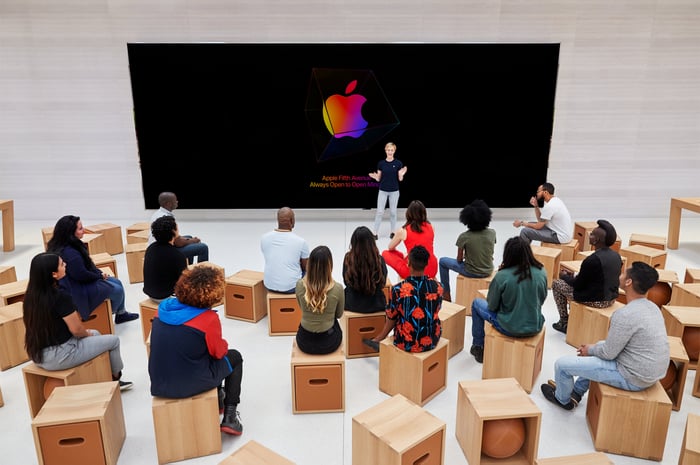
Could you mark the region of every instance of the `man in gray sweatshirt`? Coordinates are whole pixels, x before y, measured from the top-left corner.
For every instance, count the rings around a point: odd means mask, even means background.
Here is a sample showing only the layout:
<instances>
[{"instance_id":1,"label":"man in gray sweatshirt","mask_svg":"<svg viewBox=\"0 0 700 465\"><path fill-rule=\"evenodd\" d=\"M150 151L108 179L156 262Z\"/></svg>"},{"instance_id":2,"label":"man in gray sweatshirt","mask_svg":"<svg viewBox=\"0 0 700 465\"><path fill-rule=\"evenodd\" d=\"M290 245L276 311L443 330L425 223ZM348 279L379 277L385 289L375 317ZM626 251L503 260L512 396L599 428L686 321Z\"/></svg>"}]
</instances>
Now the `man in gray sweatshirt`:
<instances>
[{"instance_id":1,"label":"man in gray sweatshirt","mask_svg":"<svg viewBox=\"0 0 700 465\"><path fill-rule=\"evenodd\" d=\"M643 262L635 262L620 275L620 286L626 293L627 305L615 311L612 315L607 338L594 344L583 344L577 350L577 355L568 355L560 357L554 364L555 380L541 386L542 393L549 401L567 410L575 408L589 388L590 380L595 381L630 391L641 391L651 386L664 377L670 360L669 346L663 317L658 307L646 298L646 293L658 280L658 271Z\"/></svg>"}]
</instances>

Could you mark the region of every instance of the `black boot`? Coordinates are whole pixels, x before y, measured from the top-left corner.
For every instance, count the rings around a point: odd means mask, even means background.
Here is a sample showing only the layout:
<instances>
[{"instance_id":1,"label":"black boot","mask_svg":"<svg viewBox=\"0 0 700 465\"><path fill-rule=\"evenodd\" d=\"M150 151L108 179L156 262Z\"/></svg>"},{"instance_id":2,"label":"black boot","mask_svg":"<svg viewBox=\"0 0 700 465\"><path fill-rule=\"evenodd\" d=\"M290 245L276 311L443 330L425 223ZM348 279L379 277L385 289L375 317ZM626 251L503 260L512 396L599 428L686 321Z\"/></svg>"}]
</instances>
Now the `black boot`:
<instances>
[{"instance_id":1,"label":"black boot","mask_svg":"<svg viewBox=\"0 0 700 465\"><path fill-rule=\"evenodd\" d=\"M225 413L224 412L224 408L225 392L224 387L220 386L217 388L218 400L219 410L219 414Z\"/></svg>"},{"instance_id":2,"label":"black boot","mask_svg":"<svg viewBox=\"0 0 700 465\"><path fill-rule=\"evenodd\" d=\"M239 413L237 411L237 405L225 405L224 414L223 419L220 426L220 430L225 433L233 435L242 435L243 427L241 422Z\"/></svg>"}]
</instances>

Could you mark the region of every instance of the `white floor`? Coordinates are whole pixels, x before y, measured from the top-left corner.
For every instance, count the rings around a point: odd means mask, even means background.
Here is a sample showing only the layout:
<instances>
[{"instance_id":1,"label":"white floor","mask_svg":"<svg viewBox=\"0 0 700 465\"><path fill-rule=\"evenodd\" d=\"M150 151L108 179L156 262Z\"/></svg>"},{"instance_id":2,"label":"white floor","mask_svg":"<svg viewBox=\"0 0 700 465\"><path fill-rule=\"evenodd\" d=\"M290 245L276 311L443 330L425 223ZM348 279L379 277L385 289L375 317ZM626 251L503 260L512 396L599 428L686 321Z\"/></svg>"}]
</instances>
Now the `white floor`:
<instances>
[{"instance_id":1,"label":"white floor","mask_svg":"<svg viewBox=\"0 0 700 465\"><path fill-rule=\"evenodd\" d=\"M241 437L224 436L222 453L188 460L188 464L217 464L252 438L299 465L348 465L352 463L352 417L388 398L378 387L378 358L346 359L346 404L344 413L292 414L289 364L292 336L269 337L267 318L255 324L222 317L223 331L231 346L240 350L244 358L244 374L240 410L245 431ZM552 377L554 359L575 349L566 344L563 335L550 328L557 319L557 312L550 295L544 306L547 330L542 371L530 396L542 412L538 458L542 458L594 452L594 448L585 418L586 400L575 411L567 412L548 403L540 393L539 384ZM134 389L122 394L127 436L119 460L120 464L136 465L157 463L153 429L145 347L142 341L140 321L117 326L125 362L124 378L134 382ZM197 235L209 244L211 261L225 267L227 276L243 269L262 270L263 261L259 248L259 236L275 227L274 212L268 220L258 217L253 221L180 221L180 233ZM0 410L0 462L8 464L31 464L37 461L21 370L19 366L0 372L0 384L5 404ZM468 352L470 344L470 321L467 317L465 350L449 359L447 388L423 407L447 424L444 465L459 465L468 463L455 437L455 427L458 381L481 379L481 367ZM371 226L373 212L365 212L352 218L328 219L298 217L295 231L306 239L312 247L322 244L329 246L334 254L336 279L341 282L341 263L353 229L362 224ZM56 222L54 217L43 223L16 221L16 250L0 254L0 265L15 265L19 279L27 278L30 258L42 250L41 229ZM691 217L682 220L680 249L668 251L666 268L676 271L682 282L686 268L700 268L700 219ZM681 410L672 412L662 464L677 464L687 413L700 413L700 398L690 395L696 372L689 371ZM625 246L632 232L666 236L667 218L637 220L607 218L616 226ZM433 220L436 233L436 255L455 255L454 241L463 228L455 217ZM127 289L128 310L138 313L138 303L145 298L141 284L129 284L124 253L116 256L119 274ZM517 233L510 216L496 214L492 226L497 230L498 240L495 261L499 264L505 240ZM109 222L125 226L148 219L144 217L118 221L108 218L83 218L85 225ZM609 454L613 463L636 465L656 462ZM388 244L388 223L385 219L379 243L381 249ZM453 292L456 277L451 273ZM592 221L597 218L585 218L580 221ZM396 283L396 274L389 276Z\"/></svg>"}]
</instances>

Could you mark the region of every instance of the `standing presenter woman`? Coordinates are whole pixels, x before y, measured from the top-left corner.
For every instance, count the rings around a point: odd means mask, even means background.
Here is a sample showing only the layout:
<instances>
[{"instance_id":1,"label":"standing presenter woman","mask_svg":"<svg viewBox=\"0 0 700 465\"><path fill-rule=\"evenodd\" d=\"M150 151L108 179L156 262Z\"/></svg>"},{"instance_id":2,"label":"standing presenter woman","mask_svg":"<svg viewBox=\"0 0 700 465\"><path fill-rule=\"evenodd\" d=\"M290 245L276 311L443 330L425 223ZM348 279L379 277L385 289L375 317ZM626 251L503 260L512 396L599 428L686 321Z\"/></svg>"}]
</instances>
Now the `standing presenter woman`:
<instances>
[{"instance_id":1,"label":"standing presenter woman","mask_svg":"<svg viewBox=\"0 0 700 465\"><path fill-rule=\"evenodd\" d=\"M385 147L386 158L378 162L377 171L368 173L370 177L379 183L379 189L377 201L377 208L374 227L374 238L378 239L379 230L387 201L389 202L391 231L390 238L393 238L396 227L397 219L397 211L399 196L399 182L403 180L405 174L407 169L400 160L393 158L396 151L396 145L392 142L388 142Z\"/></svg>"}]
</instances>

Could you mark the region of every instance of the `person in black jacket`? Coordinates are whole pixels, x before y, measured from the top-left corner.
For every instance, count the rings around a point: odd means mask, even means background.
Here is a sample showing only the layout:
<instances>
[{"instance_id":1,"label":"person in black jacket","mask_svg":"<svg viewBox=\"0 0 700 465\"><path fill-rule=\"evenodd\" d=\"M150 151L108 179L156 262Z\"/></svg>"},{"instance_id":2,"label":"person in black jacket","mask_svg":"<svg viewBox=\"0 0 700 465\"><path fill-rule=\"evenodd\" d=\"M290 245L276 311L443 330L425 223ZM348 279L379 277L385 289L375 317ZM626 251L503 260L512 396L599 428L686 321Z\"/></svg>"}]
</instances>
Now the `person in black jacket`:
<instances>
[{"instance_id":1,"label":"person in black jacket","mask_svg":"<svg viewBox=\"0 0 700 465\"><path fill-rule=\"evenodd\" d=\"M612 306L619 294L619 278L622 268L622 261L620 255L609 247L615 243L618 234L612 224L605 220L597 220L598 227L591 232L589 241L595 252L583 260L579 273L575 275L567 270L561 270L560 279L554 280L552 284L552 292L560 317L559 321L552 325L555 330L566 333L568 326L568 302L572 299L585 305L597 308L606 308Z\"/></svg>"},{"instance_id":2,"label":"person in black jacket","mask_svg":"<svg viewBox=\"0 0 700 465\"><path fill-rule=\"evenodd\" d=\"M187 259L180 249L174 246L174 240L178 233L177 223L173 216L164 216L156 219L151 225L151 232L156 242L149 245L145 253L143 269L144 283L143 292L157 302L173 295L175 285L183 270L187 268Z\"/></svg>"}]
</instances>

